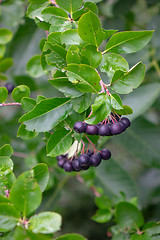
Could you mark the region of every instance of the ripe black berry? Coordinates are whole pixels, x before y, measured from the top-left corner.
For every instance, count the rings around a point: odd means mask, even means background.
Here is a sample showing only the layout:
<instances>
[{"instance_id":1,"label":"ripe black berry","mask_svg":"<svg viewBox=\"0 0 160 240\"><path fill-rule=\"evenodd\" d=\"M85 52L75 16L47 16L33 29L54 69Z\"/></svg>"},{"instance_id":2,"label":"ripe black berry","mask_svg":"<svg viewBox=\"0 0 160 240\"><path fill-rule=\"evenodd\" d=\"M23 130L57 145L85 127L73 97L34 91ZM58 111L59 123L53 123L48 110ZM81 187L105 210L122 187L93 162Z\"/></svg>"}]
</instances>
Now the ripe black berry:
<instances>
[{"instance_id":1,"label":"ripe black berry","mask_svg":"<svg viewBox=\"0 0 160 240\"><path fill-rule=\"evenodd\" d=\"M73 170L78 171L80 171L82 169L80 164L78 160L79 159L76 159L72 161L72 164Z\"/></svg>"},{"instance_id":2,"label":"ripe black berry","mask_svg":"<svg viewBox=\"0 0 160 240\"><path fill-rule=\"evenodd\" d=\"M107 124L99 126L98 133L100 136L110 136L111 132L111 131L108 125Z\"/></svg>"},{"instance_id":3,"label":"ripe black berry","mask_svg":"<svg viewBox=\"0 0 160 240\"><path fill-rule=\"evenodd\" d=\"M120 123L123 129L124 132L126 130L126 126L124 122L120 120L119 123L119 125Z\"/></svg>"},{"instance_id":4,"label":"ripe black berry","mask_svg":"<svg viewBox=\"0 0 160 240\"><path fill-rule=\"evenodd\" d=\"M86 128L86 123L79 121L75 123L73 127L73 128L76 132L81 133L85 132Z\"/></svg>"},{"instance_id":5,"label":"ripe black berry","mask_svg":"<svg viewBox=\"0 0 160 240\"><path fill-rule=\"evenodd\" d=\"M93 153L94 152L90 149L84 154L86 154L90 157Z\"/></svg>"},{"instance_id":6,"label":"ripe black berry","mask_svg":"<svg viewBox=\"0 0 160 240\"><path fill-rule=\"evenodd\" d=\"M13 90L15 86L11 83L9 83L9 82L5 84L6 89L7 87L8 93L11 93Z\"/></svg>"},{"instance_id":7,"label":"ripe black berry","mask_svg":"<svg viewBox=\"0 0 160 240\"><path fill-rule=\"evenodd\" d=\"M58 160L58 166L62 168L63 168L64 164L65 163L67 159L65 158Z\"/></svg>"},{"instance_id":8,"label":"ripe black berry","mask_svg":"<svg viewBox=\"0 0 160 240\"><path fill-rule=\"evenodd\" d=\"M101 162L101 154L93 154L90 158L90 165L94 167L97 167Z\"/></svg>"},{"instance_id":9,"label":"ripe black berry","mask_svg":"<svg viewBox=\"0 0 160 240\"><path fill-rule=\"evenodd\" d=\"M121 121L125 123L127 129L131 124L131 123L129 119L125 117L121 118Z\"/></svg>"},{"instance_id":10,"label":"ripe black berry","mask_svg":"<svg viewBox=\"0 0 160 240\"><path fill-rule=\"evenodd\" d=\"M85 133L89 134L90 135L97 135L98 133L98 127L95 125L87 125L86 128Z\"/></svg>"},{"instance_id":11,"label":"ripe black berry","mask_svg":"<svg viewBox=\"0 0 160 240\"><path fill-rule=\"evenodd\" d=\"M61 155L57 156L57 161L61 160L62 159L66 158L66 156L64 155Z\"/></svg>"},{"instance_id":12,"label":"ripe black berry","mask_svg":"<svg viewBox=\"0 0 160 240\"><path fill-rule=\"evenodd\" d=\"M70 161L66 161L63 166L63 168L66 172L70 172L73 171L72 163Z\"/></svg>"},{"instance_id":13,"label":"ripe black berry","mask_svg":"<svg viewBox=\"0 0 160 240\"><path fill-rule=\"evenodd\" d=\"M90 160L88 155L86 154L81 154L78 158L78 160L81 166L90 164Z\"/></svg>"},{"instance_id":14,"label":"ripe black berry","mask_svg":"<svg viewBox=\"0 0 160 240\"><path fill-rule=\"evenodd\" d=\"M102 149L101 152L101 156L103 160L108 160L111 156L111 152L107 149Z\"/></svg>"},{"instance_id":15,"label":"ripe black berry","mask_svg":"<svg viewBox=\"0 0 160 240\"><path fill-rule=\"evenodd\" d=\"M114 123L110 126L110 127L112 135L116 135L119 134L123 132L123 128L121 124L118 122Z\"/></svg>"}]
</instances>

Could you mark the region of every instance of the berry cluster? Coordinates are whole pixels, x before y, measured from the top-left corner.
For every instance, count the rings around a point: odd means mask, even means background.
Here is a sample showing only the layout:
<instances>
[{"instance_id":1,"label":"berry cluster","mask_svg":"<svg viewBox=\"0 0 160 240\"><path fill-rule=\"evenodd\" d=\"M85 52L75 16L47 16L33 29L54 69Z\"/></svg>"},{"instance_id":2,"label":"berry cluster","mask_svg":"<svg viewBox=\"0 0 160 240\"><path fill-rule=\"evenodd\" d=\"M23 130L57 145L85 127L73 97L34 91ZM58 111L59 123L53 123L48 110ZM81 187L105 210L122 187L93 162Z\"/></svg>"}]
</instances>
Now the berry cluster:
<instances>
[{"instance_id":1,"label":"berry cluster","mask_svg":"<svg viewBox=\"0 0 160 240\"><path fill-rule=\"evenodd\" d=\"M86 170L89 169L90 166L95 167L96 167L100 164L102 159L104 160L108 160L111 156L111 152L107 149L102 149L99 153L95 153L91 150L90 149L84 154L80 154L77 158L75 157L70 158L72 159L68 159L67 155L61 155L57 156L58 166L62 168L67 172L71 172L74 171L78 172L82 170Z\"/></svg>"},{"instance_id":2,"label":"berry cluster","mask_svg":"<svg viewBox=\"0 0 160 240\"><path fill-rule=\"evenodd\" d=\"M81 133L86 133L90 135L110 136L116 135L121 133L125 131L131 124L129 119L125 117L124 117L113 120L112 118L110 119L105 120L102 122L95 125L90 125L84 122L79 121L75 123L73 128L76 132Z\"/></svg>"}]
</instances>

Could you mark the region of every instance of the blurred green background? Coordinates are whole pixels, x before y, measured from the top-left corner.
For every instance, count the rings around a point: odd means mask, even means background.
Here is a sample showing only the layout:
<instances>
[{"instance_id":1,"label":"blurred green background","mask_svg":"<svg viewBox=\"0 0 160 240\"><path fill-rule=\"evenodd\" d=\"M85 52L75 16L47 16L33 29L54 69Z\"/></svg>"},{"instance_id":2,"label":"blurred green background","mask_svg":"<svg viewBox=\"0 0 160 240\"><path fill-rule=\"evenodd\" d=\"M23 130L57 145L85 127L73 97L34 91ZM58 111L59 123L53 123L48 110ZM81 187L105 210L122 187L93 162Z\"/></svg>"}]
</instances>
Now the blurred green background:
<instances>
[{"instance_id":1,"label":"blurred green background","mask_svg":"<svg viewBox=\"0 0 160 240\"><path fill-rule=\"evenodd\" d=\"M120 191L124 192L128 199L138 195L138 202L140 207L143 211L146 221L152 220L156 221L160 221L160 109L160 0L107 0L98 2L99 14L103 27L107 29L118 29L119 31L140 30L155 30L152 41L145 48L137 53L127 55L123 55L129 63L131 68L138 61L143 61L146 65L146 74L145 79L142 85L132 93L127 96L122 96L123 102L133 108L134 112L130 118L132 121L132 126L124 133L111 139L103 138L98 143L98 148L102 148L106 147L112 151L112 160L108 163L103 163L93 172L89 171L83 174L86 181L83 183L79 182L74 175L64 173L56 167L56 160L52 158L46 157L45 144L43 140L43 133L31 140L22 140L16 137L19 125L18 120L20 116L24 113L19 107L8 107L0 109L0 146L9 142L13 147L15 152L13 158L15 165L14 170L17 176L24 171L30 168L38 162L46 162L50 168L50 180L47 191L45 191L43 202L39 210L53 210L62 214L63 220L62 233L72 232L81 233L90 240L107 240L107 229L114 223L102 224L95 223L91 218L95 212L96 208L94 201L94 194L88 186L93 180L97 187L101 187L109 196L118 195ZM13 58L14 63L12 67L5 71L7 77L7 81L0 80L0 85L4 86L6 81L11 82L15 85L24 84L28 85L31 90L31 95L34 99L38 95L49 97L59 96L59 92L53 88L47 80L47 76L37 78L33 78L28 75L26 71L26 65L28 61L33 55L42 53L39 47L41 39L46 37L45 32L37 27L33 20L26 18L27 1L21 0L2 0L0 7L0 28L9 28L14 34L13 40L7 46L5 54L1 61L6 58ZM9 95L8 102L13 101ZM101 75L103 79L107 76Z\"/></svg>"}]
</instances>

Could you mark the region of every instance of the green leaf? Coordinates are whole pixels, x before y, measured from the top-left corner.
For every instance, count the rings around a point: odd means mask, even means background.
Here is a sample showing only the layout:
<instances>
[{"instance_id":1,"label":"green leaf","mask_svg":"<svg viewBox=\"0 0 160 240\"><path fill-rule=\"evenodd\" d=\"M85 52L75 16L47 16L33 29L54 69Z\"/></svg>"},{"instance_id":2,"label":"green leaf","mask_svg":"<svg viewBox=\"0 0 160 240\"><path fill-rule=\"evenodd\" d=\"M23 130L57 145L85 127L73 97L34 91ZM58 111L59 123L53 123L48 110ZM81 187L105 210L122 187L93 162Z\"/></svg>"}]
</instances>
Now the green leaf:
<instances>
[{"instance_id":1,"label":"green leaf","mask_svg":"<svg viewBox=\"0 0 160 240\"><path fill-rule=\"evenodd\" d=\"M111 102L112 108L116 109L117 110L123 109L122 102L122 101L119 95L117 94L113 94L109 96L111 96Z\"/></svg>"},{"instance_id":2,"label":"green leaf","mask_svg":"<svg viewBox=\"0 0 160 240\"><path fill-rule=\"evenodd\" d=\"M21 101L21 105L23 109L27 112L31 111L36 105L36 101L34 99L26 97L24 97Z\"/></svg>"},{"instance_id":3,"label":"green leaf","mask_svg":"<svg viewBox=\"0 0 160 240\"><path fill-rule=\"evenodd\" d=\"M31 139L37 136L39 134L34 131L33 132L31 131L26 130L26 126L23 124L22 123L18 129L17 136L18 137L19 137L23 139L27 139L25 140Z\"/></svg>"},{"instance_id":4,"label":"green leaf","mask_svg":"<svg viewBox=\"0 0 160 240\"><path fill-rule=\"evenodd\" d=\"M118 235L114 235L112 239L113 240L129 240L128 233L127 235L124 233L119 233ZM116 224L115 228L117 226Z\"/></svg>"},{"instance_id":5,"label":"green leaf","mask_svg":"<svg viewBox=\"0 0 160 240\"><path fill-rule=\"evenodd\" d=\"M36 55L32 57L28 62L26 68L27 66L27 72L30 76L35 77L39 77L45 74L42 68L40 61L40 55Z\"/></svg>"},{"instance_id":6,"label":"green leaf","mask_svg":"<svg viewBox=\"0 0 160 240\"><path fill-rule=\"evenodd\" d=\"M10 157L13 153L13 149L10 144L7 144L3 145L0 149L0 156L6 156Z\"/></svg>"},{"instance_id":7,"label":"green leaf","mask_svg":"<svg viewBox=\"0 0 160 240\"><path fill-rule=\"evenodd\" d=\"M66 31L62 33L61 38L61 40L62 44L69 45L79 45L83 43L82 39L80 38L78 34L77 29L69 29L71 30L66 30Z\"/></svg>"},{"instance_id":8,"label":"green leaf","mask_svg":"<svg viewBox=\"0 0 160 240\"><path fill-rule=\"evenodd\" d=\"M144 220L141 212L140 211L140 210L130 203L126 202L120 202L116 207L116 213L115 211L117 221L119 225L123 228L129 227L131 229L135 229L140 227L144 224Z\"/></svg>"},{"instance_id":9,"label":"green leaf","mask_svg":"<svg viewBox=\"0 0 160 240\"><path fill-rule=\"evenodd\" d=\"M47 235L41 234L36 234L29 230L27 230L27 229L20 226L17 226L15 230L14 231L14 240L23 240L21 239L26 240L51 240L51 237Z\"/></svg>"},{"instance_id":10,"label":"green leaf","mask_svg":"<svg viewBox=\"0 0 160 240\"><path fill-rule=\"evenodd\" d=\"M51 24L55 24L55 22L57 19L58 18L64 19L67 20L68 18L68 14L62 9L57 7L51 6L53 7L48 7L44 9L41 13L42 16L45 21L50 23Z\"/></svg>"},{"instance_id":11,"label":"green leaf","mask_svg":"<svg viewBox=\"0 0 160 240\"><path fill-rule=\"evenodd\" d=\"M89 124L96 124L107 118L111 111L112 110L111 101L110 97L105 94L102 94L98 96L95 100L94 104L92 106L92 113L90 117L86 118L86 122Z\"/></svg>"},{"instance_id":12,"label":"green leaf","mask_svg":"<svg viewBox=\"0 0 160 240\"><path fill-rule=\"evenodd\" d=\"M110 209L112 206L112 200L105 195L100 196L102 197L96 197L95 202L98 208L103 209Z\"/></svg>"},{"instance_id":13,"label":"green leaf","mask_svg":"<svg viewBox=\"0 0 160 240\"><path fill-rule=\"evenodd\" d=\"M33 231L35 233L40 233L47 234L56 232L60 230L62 222L62 217L58 213L52 212L44 212L37 214L30 218L29 223L29 229Z\"/></svg>"},{"instance_id":14,"label":"green leaf","mask_svg":"<svg viewBox=\"0 0 160 240\"><path fill-rule=\"evenodd\" d=\"M118 109L115 110L118 115L128 115L133 114L133 109L130 107L126 105L122 105L123 109L121 110L116 110Z\"/></svg>"},{"instance_id":15,"label":"green leaf","mask_svg":"<svg viewBox=\"0 0 160 240\"><path fill-rule=\"evenodd\" d=\"M48 183L49 179L49 173L47 165L43 163L39 163L41 164L38 164L31 169L32 172L33 170L33 175L40 187L42 192L44 191Z\"/></svg>"},{"instance_id":16,"label":"green leaf","mask_svg":"<svg viewBox=\"0 0 160 240\"><path fill-rule=\"evenodd\" d=\"M1 28L0 31L0 37L1 35L0 40L0 44L8 44L6 43L10 42L10 40L11 40L13 35L11 31L7 29Z\"/></svg>"},{"instance_id":17,"label":"green leaf","mask_svg":"<svg viewBox=\"0 0 160 240\"><path fill-rule=\"evenodd\" d=\"M47 40L47 42L53 44L51 45L57 44L61 44L61 34L63 33L59 32L54 32L50 34L49 33Z\"/></svg>"},{"instance_id":18,"label":"green leaf","mask_svg":"<svg viewBox=\"0 0 160 240\"><path fill-rule=\"evenodd\" d=\"M55 157L56 156L63 154L71 147L72 143L72 131L69 131L65 129L60 129L62 130L58 130L52 133L50 137L47 144L47 156Z\"/></svg>"},{"instance_id":19,"label":"green leaf","mask_svg":"<svg viewBox=\"0 0 160 240\"><path fill-rule=\"evenodd\" d=\"M100 209L98 210L97 210L95 214L92 216L92 220L93 220L99 223L104 223L109 221L109 219L110 221L113 215L114 214L109 211L110 210L104 209Z\"/></svg>"},{"instance_id":20,"label":"green leaf","mask_svg":"<svg viewBox=\"0 0 160 240\"><path fill-rule=\"evenodd\" d=\"M68 12L72 13L71 14L71 16L73 12L77 10L82 6L83 2L83 0L56 0L57 5L62 8Z\"/></svg>"},{"instance_id":21,"label":"green leaf","mask_svg":"<svg viewBox=\"0 0 160 240\"><path fill-rule=\"evenodd\" d=\"M157 224L157 225L150 228L148 228L144 231L150 236L159 235L160 233L160 224Z\"/></svg>"},{"instance_id":22,"label":"green leaf","mask_svg":"<svg viewBox=\"0 0 160 240\"><path fill-rule=\"evenodd\" d=\"M65 64L66 66L66 57L67 51L61 46L57 44L53 45L49 44L51 43L46 43L44 48L48 46L51 51L51 53L45 55L46 61L49 65L56 67L57 66L62 68Z\"/></svg>"},{"instance_id":23,"label":"green leaf","mask_svg":"<svg viewBox=\"0 0 160 240\"><path fill-rule=\"evenodd\" d=\"M0 45L0 59L3 58L4 55L6 50L6 46L1 44Z\"/></svg>"},{"instance_id":24,"label":"green leaf","mask_svg":"<svg viewBox=\"0 0 160 240\"><path fill-rule=\"evenodd\" d=\"M116 53L131 53L136 52L143 48L151 39L153 34L153 31L128 31L123 32L119 32L114 34L110 39L106 47L106 51L108 51Z\"/></svg>"},{"instance_id":25,"label":"green leaf","mask_svg":"<svg viewBox=\"0 0 160 240\"><path fill-rule=\"evenodd\" d=\"M91 98L91 94L87 93L89 94L85 93L87 94L83 94L82 96L72 99L71 104L72 102L73 108L76 112L81 113L88 109L91 104L92 100Z\"/></svg>"},{"instance_id":26,"label":"green leaf","mask_svg":"<svg viewBox=\"0 0 160 240\"><path fill-rule=\"evenodd\" d=\"M3 196L4 195L0 195L0 203L9 203L10 202L8 198Z\"/></svg>"},{"instance_id":27,"label":"green leaf","mask_svg":"<svg viewBox=\"0 0 160 240\"><path fill-rule=\"evenodd\" d=\"M129 175L127 171L126 171L113 159L110 159L112 160L107 162L107 164L105 161L101 163L101 165L96 169L96 173L95 186L98 186L102 188L109 198L111 198L116 195L116 196L120 194L120 192L123 192L127 197L129 199L137 195L137 193L135 185L133 181Z\"/></svg>"},{"instance_id":28,"label":"green leaf","mask_svg":"<svg viewBox=\"0 0 160 240\"><path fill-rule=\"evenodd\" d=\"M152 240L152 238L147 234L145 233L140 235L136 234L133 234L130 239L131 240Z\"/></svg>"},{"instance_id":29,"label":"green leaf","mask_svg":"<svg viewBox=\"0 0 160 240\"><path fill-rule=\"evenodd\" d=\"M102 62L100 64L100 69L102 72L106 72L109 78L110 79L111 79L116 71L119 70L126 72L129 70L129 66L127 61L120 55L113 53L109 53L102 56Z\"/></svg>"},{"instance_id":30,"label":"green leaf","mask_svg":"<svg viewBox=\"0 0 160 240\"><path fill-rule=\"evenodd\" d=\"M64 93L65 96L70 97L78 97L82 95L83 93L77 90L75 86L70 82L65 74L66 73L63 73L57 70L55 74L54 73L54 77L53 80L49 80L50 83L56 88L60 91Z\"/></svg>"},{"instance_id":31,"label":"green leaf","mask_svg":"<svg viewBox=\"0 0 160 240\"><path fill-rule=\"evenodd\" d=\"M141 84L144 78L145 72L145 65L140 62L141 63L138 63L134 66L126 73L123 76L119 77L119 74L117 77L117 72L121 71L120 70L116 71L112 79L111 84L112 89L116 91L118 93L122 94L126 94L131 92Z\"/></svg>"},{"instance_id":32,"label":"green leaf","mask_svg":"<svg viewBox=\"0 0 160 240\"><path fill-rule=\"evenodd\" d=\"M4 196L5 192L3 191L8 190L9 190L14 182L15 182L16 179L15 176L10 168L9 168L4 171L5 172L0 171L0 194L3 194Z\"/></svg>"},{"instance_id":33,"label":"green leaf","mask_svg":"<svg viewBox=\"0 0 160 240\"><path fill-rule=\"evenodd\" d=\"M51 26L49 30L49 34L53 32L63 32L72 28L73 25L72 22L64 18L55 17L54 20L55 23L51 25Z\"/></svg>"},{"instance_id":34,"label":"green leaf","mask_svg":"<svg viewBox=\"0 0 160 240\"><path fill-rule=\"evenodd\" d=\"M85 4L84 2L84 7L79 10L74 12L73 14L73 18L75 21L79 20L79 19L82 15L86 13L90 10L97 15L98 15L98 7L96 6L97 5L91 2L86 2Z\"/></svg>"},{"instance_id":35,"label":"green leaf","mask_svg":"<svg viewBox=\"0 0 160 240\"><path fill-rule=\"evenodd\" d=\"M86 47L82 49L81 54L86 57L89 60L90 66L94 67L92 68L97 68L101 62L102 58L102 56L100 52L98 51L97 50L96 46L91 45L87 45Z\"/></svg>"},{"instance_id":36,"label":"green leaf","mask_svg":"<svg viewBox=\"0 0 160 240\"><path fill-rule=\"evenodd\" d=\"M7 76L4 74L0 72L0 80L2 81L6 81L7 80Z\"/></svg>"},{"instance_id":37,"label":"green leaf","mask_svg":"<svg viewBox=\"0 0 160 240\"><path fill-rule=\"evenodd\" d=\"M76 46L73 45L68 49L66 57L67 64L74 63L80 64L81 62L81 60L79 52L79 48Z\"/></svg>"},{"instance_id":38,"label":"green leaf","mask_svg":"<svg viewBox=\"0 0 160 240\"><path fill-rule=\"evenodd\" d=\"M83 92L96 92L100 91L101 88L99 83L100 81L100 77L96 71L96 70L89 66L84 64L70 64L64 69L67 70L67 76L68 76L70 81L77 84L76 85L77 89Z\"/></svg>"},{"instance_id":39,"label":"green leaf","mask_svg":"<svg viewBox=\"0 0 160 240\"><path fill-rule=\"evenodd\" d=\"M4 87L0 87L0 103L4 103L6 100L8 96L8 90Z\"/></svg>"},{"instance_id":40,"label":"green leaf","mask_svg":"<svg viewBox=\"0 0 160 240\"><path fill-rule=\"evenodd\" d=\"M29 0L29 2L34 3L44 3L49 1L47 0Z\"/></svg>"},{"instance_id":41,"label":"green leaf","mask_svg":"<svg viewBox=\"0 0 160 240\"><path fill-rule=\"evenodd\" d=\"M17 102L21 102L22 98L25 97L29 97L30 95L30 89L25 85L21 85L17 86L17 87L13 89L12 94L13 99Z\"/></svg>"},{"instance_id":42,"label":"green leaf","mask_svg":"<svg viewBox=\"0 0 160 240\"><path fill-rule=\"evenodd\" d=\"M4 172L9 169L13 170L13 161L7 156L0 156L0 171Z\"/></svg>"},{"instance_id":43,"label":"green leaf","mask_svg":"<svg viewBox=\"0 0 160 240\"><path fill-rule=\"evenodd\" d=\"M72 234L66 234L60 237L56 238L56 240L85 240L87 239L82 236L78 234L70 233Z\"/></svg>"},{"instance_id":44,"label":"green leaf","mask_svg":"<svg viewBox=\"0 0 160 240\"><path fill-rule=\"evenodd\" d=\"M8 70L13 64L13 59L11 58L6 58L0 61L0 72L4 72Z\"/></svg>"},{"instance_id":45,"label":"green leaf","mask_svg":"<svg viewBox=\"0 0 160 240\"><path fill-rule=\"evenodd\" d=\"M20 122L24 122L25 125L27 130L39 132L48 131L50 130L60 122L66 118L70 110L70 98L52 98L50 99L45 99L43 100L34 107L33 110L32 110L24 115L19 119Z\"/></svg>"},{"instance_id":46,"label":"green leaf","mask_svg":"<svg viewBox=\"0 0 160 240\"><path fill-rule=\"evenodd\" d=\"M98 47L104 39L105 35L101 28L101 24L99 19L96 14L92 13L94 12L89 11L83 15L82 16L79 20L78 27L78 33L82 40L86 42L96 46Z\"/></svg>"},{"instance_id":47,"label":"green leaf","mask_svg":"<svg viewBox=\"0 0 160 240\"><path fill-rule=\"evenodd\" d=\"M18 211L22 212L23 216L26 217L28 216L36 210L39 206L41 202L42 196L40 188L34 177L32 172L28 171L20 175L12 186L11 188L10 195L10 199Z\"/></svg>"},{"instance_id":48,"label":"green leaf","mask_svg":"<svg viewBox=\"0 0 160 240\"><path fill-rule=\"evenodd\" d=\"M48 5L49 4L44 2L43 5L41 2L40 4L38 0L37 3L32 3L28 6L27 13L27 17L34 19L37 17L40 18L40 17L42 18L41 14L42 10L44 10Z\"/></svg>"},{"instance_id":49,"label":"green leaf","mask_svg":"<svg viewBox=\"0 0 160 240\"><path fill-rule=\"evenodd\" d=\"M14 207L15 206L10 205L7 203L0 203L0 232L7 232L13 229L17 224L20 218L20 214L19 213Z\"/></svg>"}]
</instances>

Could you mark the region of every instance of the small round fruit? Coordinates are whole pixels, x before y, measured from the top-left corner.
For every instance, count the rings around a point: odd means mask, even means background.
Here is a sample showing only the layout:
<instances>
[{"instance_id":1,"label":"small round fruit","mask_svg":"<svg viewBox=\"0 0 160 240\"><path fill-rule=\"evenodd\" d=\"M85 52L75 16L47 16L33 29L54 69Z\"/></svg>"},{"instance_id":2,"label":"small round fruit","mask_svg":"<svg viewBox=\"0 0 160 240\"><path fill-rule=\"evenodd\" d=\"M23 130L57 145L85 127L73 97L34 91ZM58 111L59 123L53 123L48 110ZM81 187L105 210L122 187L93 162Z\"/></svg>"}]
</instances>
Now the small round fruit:
<instances>
[{"instance_id":1,"label":"small round fruit","mask_svg":"<svg viewBox=\"0 0 160 240\"><path fill-rule=\"evenodd\" d=\"M129 119L125 117L121 118L121 121L125 123L127 129L131 124L131 123Z\"/></svg>"},{"instance_id":2,"label":"small round fruit","mask_svg":"<svg viewBox=\"0 0 160 240\"><path fill-rule=\"evenodd\" d=\"M86 154L81 154L78 158L78 159L80 166L89 165L90 165L90 159L88 155Z\"/></svg>"},{"instance_id":3,"label":"small round fruit","mask_svg":"<svg viewBox=\"0 0 160 240\"><path fill-rule=\"evenodd\" d=\"M101 156L103 160L107 160L110 159L111 156L111 152L107 149L102 149L101 152Z\"/></svg>"},{"instance_id":4,"label":"small round fruit","mask_svg":"<svg viewBox=\"0 0 160 240\"><path fill-rule=\"evenodd\" d=\"M78 160L79 159L76 159L72 161L72 164L73 170L77 171L77 172L81 170L82 169L80 164Z\"/></svg>"},{"instance_id":5,"label":"small round fruit","mask_svg":"<svg viewBox=\"0 0 160 240\"><path fill-rule=\"evenodd\" d=\"M66 161L63 166L63 168L66 172L70 172L73 171L72 163L70 161Z\"/></svg>"},{"instance_id":6,"label":"small round fruit","mask_svg":"<svg viewBox=\"0 0 160 240\"><path fill-rule=\"evenodd\" d=\"M110 136L111 132L111 131L108 125L107 124L99 126L98 133L100 136Z\"/></svg>"},{"instance_id":7,"label":"small round fruit","mask_svg":"<svg viewBox=\"0 0 160 240\"><path fill-rule=\"evenodd\" d=\"M126 126L124 122L120 120L119 123L119 125L120 123L123 129L124 132L126 130Z\"/></svg>"},{"instance_id":8,"label":"small round fruit","mask_svg":"<svg viewBox=\"0 0 160 240\"><path fill-rule=\"evenodd\" d=\"M100 154L93 154L90 158L90 165L94 167L97 167L101 162L101 158Z\"/></svg>"},{"instance_id":9,"label":"small round fruit","mask_svg":"<svg viewBox=\"0 0 160 240\"><path fill-rule=\"evenodd\" d=\"M86 123L79 121L78 121L74 124L73 128L76 132L81 133L85 132L86 128Z\"/></svg>"},{"instance_id":10,"label":"small round fruit","mask_svg":"<svg viewBox=\"0 0 160 240\"><path fill-rule=\"evenodd\" d=\"M123 132L123 128L121 124L119 122L115 122L117 123L113 123L110 127L112 136L113 135L116 135L122 133Z\"/></svg>"},{"instance_id":11,"label":"small round fruit","mask_svg":"<svg viewBox=\"0 0 160 240\"><path fill-rule=\"evenodd\" d=\"M63 159L58 160L58 166L62 168L63 168L64 164L67 160L66 158L61 158Z\"/></svg>"},{"instance_id":12,"label":"small round fruit","mask_svg":"<svg viewBox=\"0 0 160 240\"><path fill-rule=\"evenodd\" d=\"M59 160L63 159L67 157L64 155L60 155L56 157L57 161L61 161Z\"/></svg>"},{"instance_id":13,"label":"small round fruit","mask_svg":"<svg viewBox=\"0 0 160 240\"><path fill-rule=\"evenodd\" d=\"M88 170L90 168L90 164L86 165L84 165L82 166L82 170Z\"/></svg>"},{"instance_id":14,"label":"small round fruit","mask_svg":"<svg viewBox=\"0 0 160 240\"><path fill-rule=\"evenodd\" d=\"M93 153L94 152L90 149L84 154L86 154L90 157Z\"/></svg>"},{"instance_id":15,"label":"small round fruit","mask_svg":"<svg viewBox=\"0 0 160 240\"><path fill-rule=\"evenodd\" d=\"M98 127L95 125L87 125L86 128L85 133L89 134L90 135L98 135Z\"/></svg>"}]
</instances>

